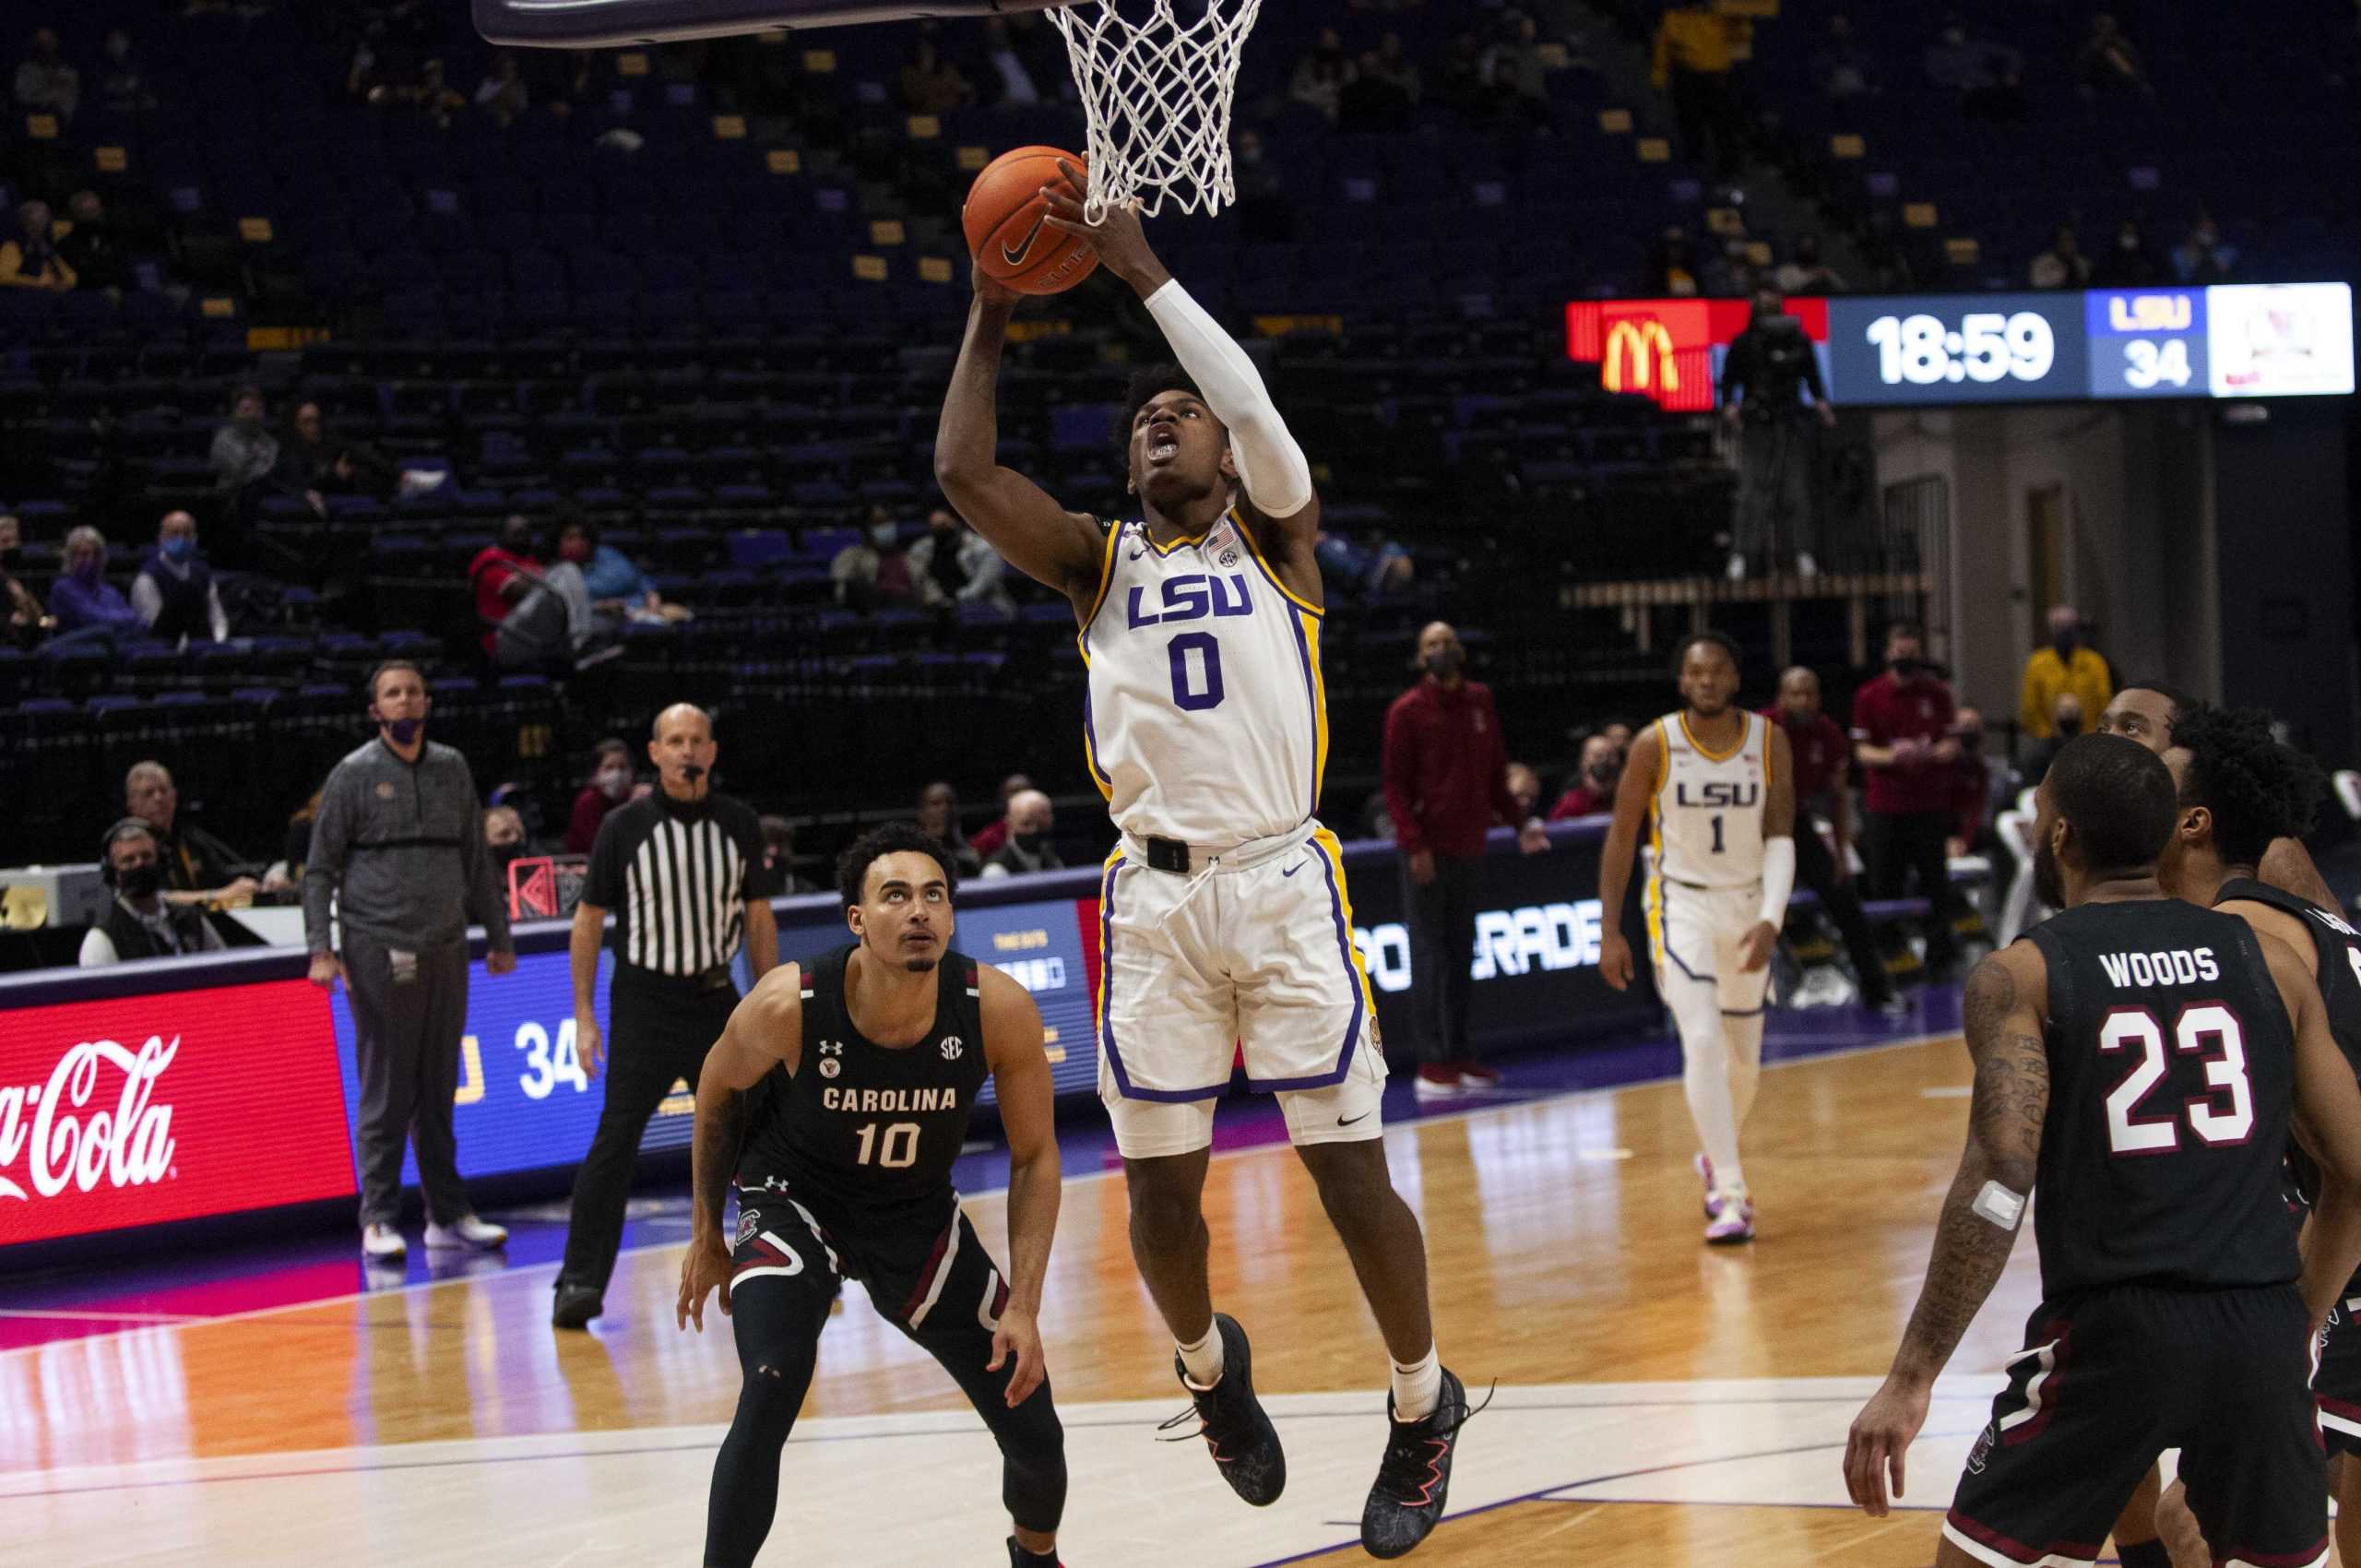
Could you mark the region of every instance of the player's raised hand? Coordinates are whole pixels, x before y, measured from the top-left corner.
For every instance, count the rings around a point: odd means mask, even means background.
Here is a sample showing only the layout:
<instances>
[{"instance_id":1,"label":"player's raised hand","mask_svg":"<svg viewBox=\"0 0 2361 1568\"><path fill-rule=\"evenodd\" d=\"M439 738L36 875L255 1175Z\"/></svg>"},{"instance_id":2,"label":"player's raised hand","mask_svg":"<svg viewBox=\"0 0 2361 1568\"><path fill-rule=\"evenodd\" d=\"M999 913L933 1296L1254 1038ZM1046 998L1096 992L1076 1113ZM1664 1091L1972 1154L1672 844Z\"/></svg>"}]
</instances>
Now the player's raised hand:
<instances>
[{"instance_id":1,"label":"player's raised hand","mask_svg":"<svg viewBox=\"0 0 2361 1568\"><path fill-rule=\"evenodd\" d=\"M1619 992L1629 988L1634 977L1633 958L1628 940L1619 932L1610 931L1603 934L1599 963L1602 977L1610 987Z\"/></svg>"},{"instance_id":2,"label":"player's raised hand","mask_svg":"<svg viewBox=\"0 0 2361 1568\"><path fill-rule=\"evenodd\" d=\"M1741 968L1743 972L1757 972L1767 967L1775 949L1780 929L1771 921L1762 920L1746 932L1741 942Z\"/></svg>"},{"instance_id":3,"label":"player's raised hand","mask_svg":"<svg viewBox=\"0 0 2361 1568\"><path fill-rule=\"evenodd\" d=\"M718 1234L705 1240L693 1240L683 1257L676 1322L683 1331L693 1323L701 1334L706 1294L718 1289L719 1312L726 1317L733 1311L730 1281L732 1263L730 1252Z\"/></svg>"},{"instance_id":4,"label":"player's raised hand","mask_svg":"<svg viewBox=\"0 0 2361 1568\"><path fill-rule=\"evenodd\" d=\"M1890 1507L1887 1487L1890 1479L1892 1499L1899 1500L1904 1493L1904 1455L1926 1419L1931 1394L1931 1386L1899 1383L1891 1376L1857 1417L1849 1431L1845 1460L1845 1479L1850 1499L1872 1517L1885 1517Z\"/></svg>"},{"instance_id":5,"label":"player's raised hand","mask_svg":"<svg viewBox=\"0 0 2361 1568\"><path fill-rule=\"evenodd\" d=\"M1137 200L1108 208L1097 223L1088 222L1085 211L1086 185L1081 172L1061 159L1062 180L1041 188L1047 208L1046 226L1086 239L1097 253L1104 266L1145 294L1169 279L1145 238Z\"/></svg>"},{"instance_id":6,"label":"player's raised hand","mask_svg":"<svg viewBox=\"0 0 2361 1568\"><path fill-rule=\"evenodd\" d=\"M971 257L971 276L973 291L978 301L990 306L1013 311L1022 298L1016 291L989 276L980 265L976 264Z\"/></svg>"},{"instance_id":7,"label":"player's raised hand","mask_svg":"<svg viewBox=\"0 0 2361 1568\"><path fill-rule=\"evenodd\" d=\"M1010 1377L1005 1396L1006 1405L1014 1409L1030 1396L1045 1382L1046 1367L1037 1320L1032 1312L1012 1305L1003 1310L993 1336L993 1356L985 1370L997 1372L1014 1353L1016 1362Z\"/></svg>"}]
</instances>

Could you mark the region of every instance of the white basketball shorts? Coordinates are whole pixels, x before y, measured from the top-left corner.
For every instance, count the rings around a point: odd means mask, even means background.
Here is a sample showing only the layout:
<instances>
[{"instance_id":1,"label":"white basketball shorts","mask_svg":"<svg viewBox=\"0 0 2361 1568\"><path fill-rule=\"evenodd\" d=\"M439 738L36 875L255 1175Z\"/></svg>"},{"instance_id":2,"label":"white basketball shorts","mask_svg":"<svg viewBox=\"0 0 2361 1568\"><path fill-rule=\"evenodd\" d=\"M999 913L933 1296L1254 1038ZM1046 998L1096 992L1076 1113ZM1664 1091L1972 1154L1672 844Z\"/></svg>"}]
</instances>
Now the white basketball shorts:
<instances>
[{"instance_id":1,"label":"white basketball shorts","mask_svg":"<svg viewBox=\"0 0 2361 1568\"><path fill-rule=\"evenodd\" d=\"M1760 921L1761 887L1703 888L1657 877L1650 878L1645 904L1648 932L1660 996L1672 1005L1676 988L1710 987L1716 992L1719 1009L1727 1016L1751 1016L1764 1011L1770 968L1747 973L1742 968L1741 942L1748 931Z\"/></svg>"}]
</instances>

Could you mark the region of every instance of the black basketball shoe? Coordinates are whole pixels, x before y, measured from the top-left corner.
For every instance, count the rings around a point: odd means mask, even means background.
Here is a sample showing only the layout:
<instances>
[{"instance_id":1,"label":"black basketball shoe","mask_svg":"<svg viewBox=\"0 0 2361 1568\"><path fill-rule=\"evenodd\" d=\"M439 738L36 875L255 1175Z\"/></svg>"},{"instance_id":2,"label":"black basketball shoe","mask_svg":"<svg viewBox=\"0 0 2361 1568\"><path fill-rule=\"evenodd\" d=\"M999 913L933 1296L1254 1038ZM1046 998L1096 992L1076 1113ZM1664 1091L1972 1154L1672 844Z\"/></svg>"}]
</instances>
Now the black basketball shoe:
<instances>
[{"instance_id":1,"label":"black basketball shoe","mask_svg":"<svg viewBox=\"0 0 2361 1568\"><path fill-rule=\"evenodd\" d=\"M1062 1568L1054 1553L1046 1555L1028 1552L1012 1535L1006 1538L1012 1568Z\"/></svg>"},{"instance_id":2,"label":"black basketball shoe","mask_svg":"<svg viewBox=\"0 0 2361 1568\"><path fill-rule=\"evenodd\" d=\"M602 1294L599 1291L580 1286L563 1286L556 1293L552 1314L552 1324L558 1328L577 1330L586 1328L590 1321L601 1315L603 1309Z\"/></svg>"},{"instance_id":3,"label":"black basketball shoe","mask_svg":"<svg viewBox=\"0 0 2361 1568\"><path fill-rule=\"evenodd\" d=\"M1251 1378L1251 1350L1245 1331L1231 1316L1216 1313L1214 1320L1223 1346L1224 1366L1220 1379L1213 1388L1201 1390L1190 1384L1185 1366L1176 1353L1175 1369L1192 1398L1192 1407L1162 1424L1160 1431L1177 1430L1193 1416L1201 1421L1200 1432L1224 1478L1241 1499L1255 1506L1267 1506L1280 1498L1286 1480L1286 1460L1275 1429L1255 1396ZM1186 1434L1164 1441L1187 1441Z\"/></svg>"},{"instance_id":4,"label":"black basketball shoe","mask_svg":"<svg viewBox=\"0 0 2361 1568\"><path fill-rule=\"evenodd\" d=\"M1364 1509L1360 1534L1366 1551L1380 1559L1400 1558L1418 1547L1434 1528L1444 1510L1458 1433L1472 1415L1462 1381L1446 1368L1441 1372L1441 1390L1434 1409L1419 1421L1392 1420L1393 1403L1389 1394L1390 1441Z\"/></svg>"}]
</instances>

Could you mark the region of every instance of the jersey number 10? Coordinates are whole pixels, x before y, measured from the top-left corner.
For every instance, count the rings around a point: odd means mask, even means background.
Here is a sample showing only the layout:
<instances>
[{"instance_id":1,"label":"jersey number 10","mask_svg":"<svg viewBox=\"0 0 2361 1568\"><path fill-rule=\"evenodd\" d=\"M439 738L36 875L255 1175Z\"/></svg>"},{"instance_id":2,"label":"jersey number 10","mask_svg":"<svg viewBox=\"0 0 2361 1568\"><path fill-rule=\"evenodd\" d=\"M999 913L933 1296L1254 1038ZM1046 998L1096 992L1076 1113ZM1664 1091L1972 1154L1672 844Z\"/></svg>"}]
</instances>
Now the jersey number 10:
<instances>
[{"instance_id":1,"label":"jersey number 10","mask_svg":"<svg viewBox=\"0 0 2361 1568\"><path fill-rule=\"evenodd\" d=\"M2255 1118L2238 1016L2221 1003L2204 1003L2183 1007L2175 1020L2173 1049L2182 1053L2201 1053L2209 1036L2219 1041L2219 1051L2202 1058L2209 1096L2189 1101L2184 1110L2190 1129L2205 1145L2243 1145L2251 1134ZM2179 1147L2179 1119L2172 1115L2142 1117L2136 1113L2139 1105L2168 1074L2165 1033L2155 1015L2145 1007L2124 1007L2110 1011L2100 1031L2099 1050L2109 1052L2137 1048L2140 1061L2106 1098L2110 1153L2120 1157L2174 1152ZM2229 1098L2226 1111L2213 1097L2225 1090Z\"/></svg>"},{"instance_id":2,"label":"jersey number 10","mask_svg":"<svg viewBox=\"0 0 2361 1568\"><path fill-rule=\"evenodd\" d=\"M860 1145L856 1163L866 1166L873 1163L884 1169L904 1169L915 1164L921 1130L919 1123L896 1123L885 1125L880 1150L879 1124L871 1122L860 1126L858 1134Z\"/></svg>"}]
</instances>

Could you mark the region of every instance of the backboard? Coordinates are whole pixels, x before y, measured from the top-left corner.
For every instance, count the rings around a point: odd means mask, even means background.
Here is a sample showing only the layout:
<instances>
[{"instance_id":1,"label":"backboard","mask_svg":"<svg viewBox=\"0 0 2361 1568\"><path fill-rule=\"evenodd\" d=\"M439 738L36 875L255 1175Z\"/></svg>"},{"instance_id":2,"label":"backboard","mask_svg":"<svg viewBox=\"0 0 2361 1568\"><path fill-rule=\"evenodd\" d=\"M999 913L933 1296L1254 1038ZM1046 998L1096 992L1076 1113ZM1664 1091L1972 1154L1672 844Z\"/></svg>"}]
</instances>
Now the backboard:
<instances>
[{"instance_id":1,"label":"backboard","mask_svg":"<svg viewBox=\"0 0 2361 1568\"><path fill-rule=\"evenodd\" d=\"M897 5L880 0L473 0L475 23L481 35L495 44L560 48L604 47L910 18L979 17L1048 8L1061 0L905 0Z\"/></svg>"}]
</instances>

